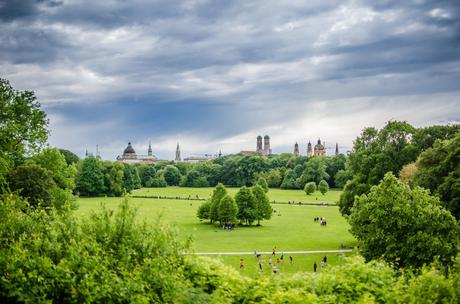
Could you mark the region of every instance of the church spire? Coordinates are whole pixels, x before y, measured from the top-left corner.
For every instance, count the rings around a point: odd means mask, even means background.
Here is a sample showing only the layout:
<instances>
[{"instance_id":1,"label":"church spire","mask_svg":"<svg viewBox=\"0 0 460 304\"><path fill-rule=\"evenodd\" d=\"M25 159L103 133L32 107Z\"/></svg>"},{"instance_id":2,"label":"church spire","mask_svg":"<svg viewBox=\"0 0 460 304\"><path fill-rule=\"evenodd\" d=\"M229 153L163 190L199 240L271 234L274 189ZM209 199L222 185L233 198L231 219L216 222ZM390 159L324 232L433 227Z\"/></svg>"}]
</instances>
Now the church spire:
<instances>
[{"instance_id":1,"label":"church spire","mask_svg":"<svg viewBox=\"0 0 460 304\"><path fill-rule=\"evenodd\" d=\"M152 154L151 141L149 140L148 155L148 156L152 156Z\"/></svg>"},{"instance_id":2,"label":"church spire","mask_svg":"<svg viewBox=\"0 0 460 304\"><path fill-rule=\"evenodd\" d=\"M176 151L175 160L176 162L180 162L181 161L180 150L179 143L177 143Z\"/></svg>"},{"instance_id":3,"label":"church spire","mask_svg":"<svg viewBox=\"0 0 460 304\"><path fill-rule=\"evenodd\" d=\"M336 157L339 153L338 143L336 143L335 152Z\"/></svg>"}]
</instances>

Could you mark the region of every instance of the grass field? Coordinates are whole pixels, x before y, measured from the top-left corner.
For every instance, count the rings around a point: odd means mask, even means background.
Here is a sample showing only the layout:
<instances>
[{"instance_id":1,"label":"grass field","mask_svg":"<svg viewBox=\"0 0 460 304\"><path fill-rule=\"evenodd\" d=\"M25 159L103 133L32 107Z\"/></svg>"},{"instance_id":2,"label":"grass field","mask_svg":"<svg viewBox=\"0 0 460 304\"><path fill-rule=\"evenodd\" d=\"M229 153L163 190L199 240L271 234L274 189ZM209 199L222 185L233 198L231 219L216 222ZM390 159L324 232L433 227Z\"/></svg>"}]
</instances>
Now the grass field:
<instances>
[{"instance_id":1,"label":"grass field","mask_svg":"<svg viewBox=\"0 0 460 304\"><path fill-rule=\"evenodd\" d=\"M335 204L338 202L341 191L336 189L332 189L323 196L318 190L314 194L307 196L303 190L270 189L268 195L271 202L283 203L294 202L296 203L301 202L307 204L321 204L325 203L330 204ZM158 196L167 197L194 198L206 199L211 196L214 188L210 187L206 188L171 187L170 187L164 188L143 188L132 192L131 196ZM227 188L227 190L230 195L234 195L240 188Z\"/></svg>"},{"instance_id":2,"label":"grass field","mask_svg":"<svg viewBox=\"0 0 460 304\"><path fill-rule=\"evenodd\" d=\"M349 227L346 221L340 214L337 206L281 205L274 205L277 211L269 221L263 221L261 227L238 227L232 231L225 230L207 223L201 223L196 216L197 207L204 201L196 201L169 199L136 198L130 197L129 202L138 209L139 218L152 222L161 216L164 222L170 223L176 227L179 237L184 240L189 237L193 236L195 252L220 252L233 251L240 252L271 251L275 245L278 252L304 250L329 250L340 249L342 245L353 247L356 242L348 231ZM77 214L85 216L101 208L102 203L109 209L115 209L124 198L79 198ZM294 261L293 266L289 262L289 257L285 254L285 260L279 272L295 272L301 270L312 270L314 260L318 263L324 255L320 254L303 254L301 255L293 255ZM257 261L253 253L249 255L211 256L220 259L225 263L239 269L239 259L244 257L247 266L241 271L248 275L257 275ZM193 192L194 188L167 188L160 194L169 196L175 194L182 197ZM294 190L270 190L271 194L280 198L284 197L291 198ZM322 217L326 218L328 223L327 227L322 227L313 221L314 217ZM330 254L328 264L339 263L341 254ZM205 195L211 192L211 188L199 188L199 195ZM268 255L263 255L264 266L268 267ZM142 189L137 192L151 193L153 189ZM237 189L230 189L230 194L235 193ZM264 274L270 274L267 268Z\"/></svg>"}]
</instances>

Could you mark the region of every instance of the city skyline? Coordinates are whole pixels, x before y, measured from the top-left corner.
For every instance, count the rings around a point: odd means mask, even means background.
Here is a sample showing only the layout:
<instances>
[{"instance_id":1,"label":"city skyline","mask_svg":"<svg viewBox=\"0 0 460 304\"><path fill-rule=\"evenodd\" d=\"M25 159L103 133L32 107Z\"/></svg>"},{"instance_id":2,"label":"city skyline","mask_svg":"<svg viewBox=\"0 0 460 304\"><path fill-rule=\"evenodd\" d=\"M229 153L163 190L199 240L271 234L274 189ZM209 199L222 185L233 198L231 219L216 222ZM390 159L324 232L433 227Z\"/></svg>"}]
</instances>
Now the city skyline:
<instances>
[{"instance_id":1,"label":"city skyline","mask_svg":"<svg viewBox=\"0 0 460 304\"><path fill-rule=\"evenodd\" d=\"M254 149L253 138L259 134L270 134L273 139L273 153L292 152L294 143L320 138L331 144L339 142L341 151L351 150L353 141L365 127L383 127L388 120L404 120L417 127L460 122L460 4L456 1L363 1L234 1L226 3L210 1L83 1L28 0L20 1L2 0L0 4L0 77L8 79L15 89L33 90L50 120L50 144L83 155L86 149L99 145L103 159L115 159L130 140L140 150L146 150L150 138L157 157L167 159L173 158L177 141L183 146L185 155L202 154L220 150L225 154Z\"/></svg>"}]
</instances>

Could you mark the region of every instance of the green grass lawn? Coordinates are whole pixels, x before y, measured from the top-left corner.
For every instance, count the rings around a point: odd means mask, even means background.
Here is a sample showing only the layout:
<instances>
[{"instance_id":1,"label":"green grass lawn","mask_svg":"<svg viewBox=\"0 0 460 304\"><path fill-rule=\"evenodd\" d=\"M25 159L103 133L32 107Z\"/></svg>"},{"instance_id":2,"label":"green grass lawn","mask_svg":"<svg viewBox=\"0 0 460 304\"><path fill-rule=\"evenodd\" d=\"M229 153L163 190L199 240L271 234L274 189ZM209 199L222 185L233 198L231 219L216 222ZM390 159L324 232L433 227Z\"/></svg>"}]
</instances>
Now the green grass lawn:
<instances>
[{"instance_id":1,"label":"green grass lawn","mask_svg":"<svg viewBox=\"0 0 460 304\"><path fill-rule=\"evenodd\" d=\"M320 261L326 255L327 257L327 263L324 267L329 267L343 263L344 253L333 253L335 254L290 254L293 258L292 264L290 263L289 254L284 254L284 259L280 266L277 266L277 270L276 275L300 272L313 272L313 265L315 261L317 264L317 272L320 272L324 270L321 266ZM274 259L271 255L263 255L259 258L262 260L263 270L262 272L259 271L257 258L253 255L229 256L211 256L217 258L227 265L233 267L241 273L241 274L252 277L256 277L260 275L275 275L273 272L273 268L269 264L269 260L271 257L272 263L276 265L276 257L281 257L278 253ZM241 269L239 266L239 261L241 257L245 260L245 266Z\"/></svg>"},{"instance_id":2,"label":"green grass lawn","mask_svg":"<svg viewBox=\"0 0 460 304\"><path fill-rule=\"evenodd\" d=\"M160 215L164 222L171 224L176 227L179 237L184 240L192 235L195 252L219 252L234 251L238 252L271 251L273 246L277 247L278 252L304 250L329 250L340 249L341 245L352 247L357 243L349 232L349 225L341 215L337 206L283 205L272 205L277 211L269 221L263 221L261 227L238 227L232 231L226 230L208 223L200 222L196 215L197 210L202 201L144 198L134 198L130 197L129 202L138 208L139 217L149 222L154 222ZM281 273L289 273L304 270L312 271L315 259L319 264L319 260L325 255L317 254L294 255L294 264L290 265L288 255L285 255L285 260L280 269ZM81 216L87 216L93 211L100 209L102 203L109 209L115 209L124 198L78 198L79 208L76 212ZM221 259L225 263L239 270L239 258L246 258L246 267L242 272L250 276L258 275L256 258L252 255L213 256ZM165 188L161 195L167 195L175 193L182 196L197 189L189 188ZM291 190L269 190L278 197L291 197ZM328 223L326 228L313 221L314 217L325 217ZM338 254L330 254L328 264L334 264L339 263ZM199 194L204 195L213 189L210 188L199 188ZM158 189L142 189L137 192L152 193ZM268 256L261 256L265 260L263 265L268 267ZM271 274L271 271L264 271L264 275ZM230 189L229 193L235 193L236 189Z\"/></svg>"},{"instance_id":3,"label":"green grass lawn","mask_svg":"<svg viewBox=\"0 0 460 304\"><path fill-rule=\"evenodd\" d=\"M272 201L283 203L293 202L297 203L299 202L311 204L320 204L324 203L331 204L336 204L340 198L341 191L336 189L332 189L323 195L318 191L311 195L307 196L303 190L270 189L268 193L271 203ZM144 188L133 191L132 196L159 196L187 198L197 198L206 199L211 196L214 188L211 187L203 188L173 187L167 187L165 188ZM226 188L230 195L234 195L240 188Z\"/></svg>"}]
</instances>

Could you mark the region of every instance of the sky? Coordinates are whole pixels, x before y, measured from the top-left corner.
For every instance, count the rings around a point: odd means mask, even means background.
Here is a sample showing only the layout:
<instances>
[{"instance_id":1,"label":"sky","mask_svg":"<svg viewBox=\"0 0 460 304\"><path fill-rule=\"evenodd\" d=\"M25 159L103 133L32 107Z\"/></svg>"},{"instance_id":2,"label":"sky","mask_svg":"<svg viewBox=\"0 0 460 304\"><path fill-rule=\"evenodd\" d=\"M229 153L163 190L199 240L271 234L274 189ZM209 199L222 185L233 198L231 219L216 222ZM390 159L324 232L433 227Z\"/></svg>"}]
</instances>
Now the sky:
<instances>
[{"instance_id":1,"label":"sky","mask_svg":"<svg viewBox=\"0 0 460 304\"><path fill-rule=\"evenodd\" d=\"M114 160L130 141L138 154L146 154L149 140L156 156L163 159L173 159L178 141L183 156L222 153L226 154L255 149L257 135L270 135L273 153L292 152L295 142L299 142L301 154L305 154L307 141L325 140L330 155L337 142L342 153L353 148L353 141L366 126L382 127L388 120L405 120L417 127L460 122L460 1L391 1L315 1L246 1L103 0L0 0L0 78L7 78L17 90L33 90L50 120L50 144L83 155L86 149L94 153L98 144L102 158Z\"/></svg>"}]
</instances>

